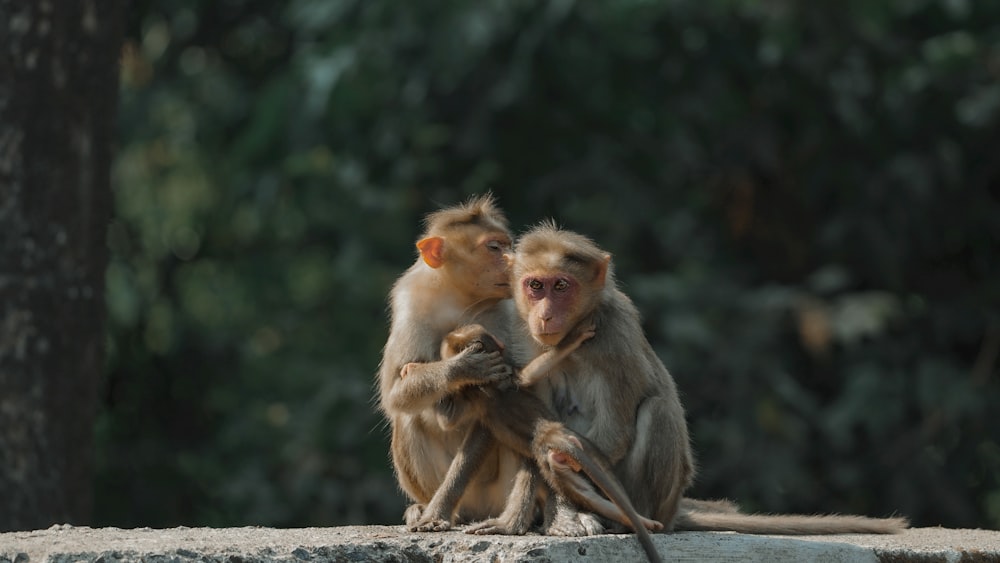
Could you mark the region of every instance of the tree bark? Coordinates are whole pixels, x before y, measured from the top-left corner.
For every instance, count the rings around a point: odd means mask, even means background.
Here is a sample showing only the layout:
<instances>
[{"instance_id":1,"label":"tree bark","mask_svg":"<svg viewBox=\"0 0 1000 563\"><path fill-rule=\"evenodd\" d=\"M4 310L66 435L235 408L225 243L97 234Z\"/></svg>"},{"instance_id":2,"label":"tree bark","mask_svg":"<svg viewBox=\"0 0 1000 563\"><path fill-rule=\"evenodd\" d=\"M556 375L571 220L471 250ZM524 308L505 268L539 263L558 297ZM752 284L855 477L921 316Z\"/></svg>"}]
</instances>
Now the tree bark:
<instances>
[{"instance_id":1,"label":"tree bark","mask_svg":"<svg viewBox=\"0 0 1000 563\"><path fill-rule=\"evenodd\" d=\"M109 259L104 236L111 213L110 167L114 120L117 108L118 60L122 30L123 6L120 0L0 0L0 531L35 529L58 523L85 523L90 516L92 503L91 456L96 398L104 367L104 273Z\"/></svg>"}]
</instances>

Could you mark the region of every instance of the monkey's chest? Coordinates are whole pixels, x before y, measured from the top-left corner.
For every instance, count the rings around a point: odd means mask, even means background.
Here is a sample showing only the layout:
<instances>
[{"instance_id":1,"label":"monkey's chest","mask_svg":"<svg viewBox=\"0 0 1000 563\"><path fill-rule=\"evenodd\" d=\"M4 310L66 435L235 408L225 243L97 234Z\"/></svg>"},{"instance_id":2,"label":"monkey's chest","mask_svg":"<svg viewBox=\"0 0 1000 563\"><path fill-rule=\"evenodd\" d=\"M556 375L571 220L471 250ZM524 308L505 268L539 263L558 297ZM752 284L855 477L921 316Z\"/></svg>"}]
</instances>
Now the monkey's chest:
<instances>
[{"instance_id":1,"label":"monkey's chest","mask_svg":"<svg viewBox=\"0 0 1000 563\"><path fill-rule=\"evenodd\" d=\"M549 378L548 401L558 416L559 420L577 432L585 433L589 429L593 416L586 397L580 391L570 372L560 371Z\"/></svg>"}]
</instances>

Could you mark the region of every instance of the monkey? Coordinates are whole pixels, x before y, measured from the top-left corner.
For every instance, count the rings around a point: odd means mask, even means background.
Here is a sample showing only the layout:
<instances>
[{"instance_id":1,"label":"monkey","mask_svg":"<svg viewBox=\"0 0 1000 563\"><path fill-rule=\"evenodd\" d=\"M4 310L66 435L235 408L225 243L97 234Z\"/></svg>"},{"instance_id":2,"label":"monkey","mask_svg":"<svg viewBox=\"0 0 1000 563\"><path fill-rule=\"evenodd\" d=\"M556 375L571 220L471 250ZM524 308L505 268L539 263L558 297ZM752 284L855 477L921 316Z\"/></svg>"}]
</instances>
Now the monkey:
<instances>
[{"instance_id":1,"label":"monkey","mask_svg":"<svg viewBox=\"0 0 1000 563\"><path fill-rule=\"evenodd\" d=\"M440 359L440 343L446 334L461 325L476 321L504 340L517 316L510 300L509 266L511 238L507 220L490 193L427 215L423 232L416 242L418 258L394 284L389 296L390 326L378 372L378 405L391 431L390 455L398 484L411 502L404 513L404 523L413 531L436 531L450 529L453 516L457 523L479 522L473 533L523 534L531 527L540 477L518 454L497 445L489 433L469 433L457 416L451 423L445 412L459 404L456 393L464 388L508 379L512 372L501 354L467 350L447 360ZM457 455L461 461L481 458L486 453L480 469L463 488L465 493L451 513L426 509L434 494L448 477L453 465L460 476L461 464L451 463ZM599 532L599 523L585 514L579 518L587 525L563 526L557 532L567 536ZM560 512L546 508L546 514Z\"/></svg>"},{"instance_id":2,"label":"monkey","mask_svg":"<svg viewBox=\"0 0 1000 563\"><path fill-rule=\"evenodd\" d=\"M516 453L497 445L489 435L470 433L460 422L448 428L439 424L437 404L465 388L509 379L513 372L500 353L468 349L447 359L440 358L440 343L449 332L471 322L479 323L505 341L514 314L510 300L509 266L504 254L512 245L507 220L490 193L429 214L425 219L425 229L416 243L418 258L395 283L389 295L390 326L378 372L378 405L391 431L391 458L399 486L412 502L404 512L404 521L411 530L449 529L452 516L428 512L425 507L447 476L453 460L461 452L471 452L483 467L471 477L454 512L457 522L481 521L501 515L500 526L509 533L524 533L531 518L519 513L503 511L509 505L531 511L539 480ZM508 496L519 498L515 492L530 499L508 504ZM479 440L463 444L471 436Z\"/></svg>"},{"instance_id":3,"label":"monkey","mask_svg":"<svg viewBox=\"0 0 1000 563\"><path fill-rule=\"evenodd\" d=\"M700 510L690 502L680 502L695 475L695 464L683 409L674 380L652 348L641 329L639 312L629 298L619 289L612 270L611 255L584 236L545 222L520 237L513 252L512 292L520 326L510 334L531 336L511 349L519 349L522 359L534 357L560 344L580 326L595 326L595 336L534 382L536 391L563 423L601 451L639 513L663 524L663 531L690 530L780 534L895 533L910 525L905 518L874 518L834 515L813 516L742 514L723 502L716 510ZM573 506L561 505L555 524L580 518Z\"/></svg>"},{"instance_id":4,"label":"monkey","mask_svg":"<svg viewBox=\"0 0 1000 563\"><path fill-rule=\"evenodd\" d=\"M595 333L585 328L567 345L547 350L523 367L517 377L518 385L508 383L466 388L460 401L456 401L459 410L449 410L445 417L449 424L457 423L456 418L466 419L473 417L480 422L469 432L490 432L498 442L525 457L534 459L546 482L554 491L580 506L633 529L650 561L661 561L648 532L662 529L662 524L639 515L610 469L603 455L583 437L577 435L555 420L555 415L544 402L529 392L523 392L517 387L536 381ZM471 324L457 329L444 338L440 355L444 360L470 348L488 352L503 351L503 345L481 325ZM463 492L446 488L453 485L446 481L431 500L431 505L440 502L455 502ZM455 464L464 464L464 471L475 472L478 460L456 457ZM595 491L590 483L596 484L607 498ZM455 478L454 486L460 486L466 479ZM582 471L590 481L577 474Z\"/></svg>"},{"instance_id":5,"label":"monkey","mask_svg":"<svg viewBox=\"0 0 1000 563\"><path fill-rule=\"evenodd\" d=\"M441 530L450 528L449 516L425 512L425 507L446 477L466 438L484 435L466 432L464 428L443 428L437 421L436 405L462 388L510 378L511 370L499 354L467 351L445 361L440 360L438 346L444 335L458 326L476 320L504 340L510 328L510 319L517 316L511 308L507 261L500 257L510 248L511 238L506 219L490 194L427 215L423 235L417 240L418 259L395 283L389 297L390 328L378 373L378 405L391 431L391 458L399 486L411 501L404 514L404 521L411 530ZM458 523L491 519L496 533L525 534L530 523L538 485L536 472L525 469L522 458L508 449L495 444L487 433L484 441L468 445L488 451L483 467L472 479L454 513ZM562 527L560 534L599 533L591 526Z\"/></svg>"}]
</instances>

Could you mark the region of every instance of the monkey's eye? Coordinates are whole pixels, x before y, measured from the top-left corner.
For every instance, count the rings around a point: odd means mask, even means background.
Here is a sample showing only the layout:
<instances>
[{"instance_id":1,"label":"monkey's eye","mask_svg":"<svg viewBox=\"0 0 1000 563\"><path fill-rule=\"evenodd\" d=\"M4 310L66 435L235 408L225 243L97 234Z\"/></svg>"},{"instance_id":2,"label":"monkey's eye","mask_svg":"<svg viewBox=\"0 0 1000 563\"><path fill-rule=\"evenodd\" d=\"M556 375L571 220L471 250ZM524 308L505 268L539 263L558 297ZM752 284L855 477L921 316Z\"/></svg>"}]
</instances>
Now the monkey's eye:
<instances>
[{"instance_id":1,"label":"monkey's eye","mask_svg":"<svg viewBox=\"0 0 1000 563\"><path fill-rule=\"evenodd\" d=\"M569 286L569 282L564 279L558 279L553 285L553 291L565 291Z\"/></svg>"},{"instance_id":2,"label":"monkey's eye","mask_svg":"<svg viewBox=\"0 0 1000 563\"><path fill-rule=\"evenodd\" d=\"M501 241L497 240L489 240L486 244L487 249L494 252L498 252L504 250L504 245Z\"/></svg>"},{"instance_id":3,"label":"monkey's eye","mask_svg":"<svg viewBox=\"0 0 1000 563\"><path fill-rule=\"evenodd\" d=\"M543 289L544 285L542 282L536 279L528 281L528 287L533 290L536 291Z\"/></svg>"}]
</instances>

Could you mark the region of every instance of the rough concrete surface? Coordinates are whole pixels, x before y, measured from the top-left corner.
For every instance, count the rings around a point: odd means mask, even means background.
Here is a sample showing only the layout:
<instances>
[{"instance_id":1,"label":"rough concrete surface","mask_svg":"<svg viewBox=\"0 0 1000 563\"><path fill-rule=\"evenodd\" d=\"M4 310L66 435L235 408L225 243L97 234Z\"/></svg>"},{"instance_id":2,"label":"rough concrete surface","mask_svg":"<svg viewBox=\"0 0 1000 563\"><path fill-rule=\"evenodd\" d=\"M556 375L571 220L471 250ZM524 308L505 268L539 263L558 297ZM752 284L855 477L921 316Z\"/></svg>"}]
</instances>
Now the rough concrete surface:
<instances>
[{"instance_id":1,"label":"rough concrete surface","mask_svg":"<svg viewBox=\"0 0 1000 563\"><path fill-rule=\"evenodd\" d=\"M233 563L356 561L403 562L631 562L645 559L636 539L629 535L607 535L585 538L565 538L538 536L471 536L458 531L442 533L412 534L400 526L358 526L327 528L278 529L253 527L220 529L200 528L142 529L91 528L60 525L44 530L0 534L0 563L67 562L116 563L126 561L167 562L207 561ZM799 537L753 536L730 533L703 533L689 532L653 535L658 549L666 561L833 562L953 562L1000 561L1000 531L929 528L917 528L895 536L853 535Z\"/></svg>"}]
</instances>

